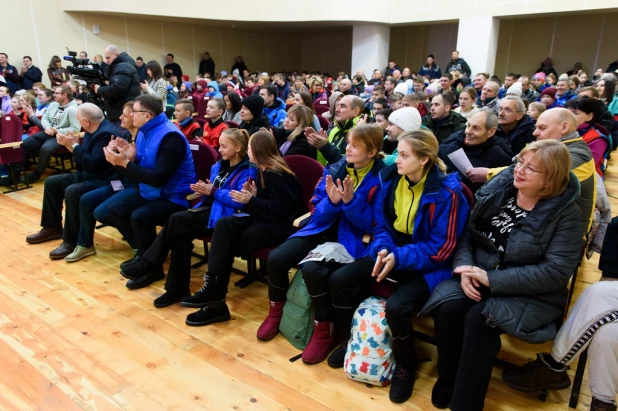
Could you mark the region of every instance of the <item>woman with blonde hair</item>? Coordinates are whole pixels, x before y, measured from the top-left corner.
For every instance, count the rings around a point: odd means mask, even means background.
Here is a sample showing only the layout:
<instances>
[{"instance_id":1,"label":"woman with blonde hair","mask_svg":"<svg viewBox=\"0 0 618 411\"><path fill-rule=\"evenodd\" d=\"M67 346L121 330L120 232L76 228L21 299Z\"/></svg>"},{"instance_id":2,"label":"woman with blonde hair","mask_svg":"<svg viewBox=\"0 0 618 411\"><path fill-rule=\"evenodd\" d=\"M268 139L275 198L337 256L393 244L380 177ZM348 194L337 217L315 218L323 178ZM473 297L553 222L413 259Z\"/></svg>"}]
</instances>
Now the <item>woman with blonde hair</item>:
<instances>
[{"instance_id":1,"label":"woman with blonde hair","mask_svg":"<svg viewBox=\"0 0 618 411\"><path fill-rule=\"evenodd\" d=\"M311 202L312 215L309 221L304 227L271 253L267 269L269 288L270 312L256 333L259 340L270 340L277 335L289 284L288 271L306 256L312 249L325 242L339 242L353 258L361 258L367 249L362 240L364 235L372 230L374 218L374 205L377 198L375 194L379 184L379 172L384 168L381 151L383 138L382 130L378 126L370 124L360 124L350 130L345 156L337 162L326 167L322 178L315 189ZM315 323L313 336L303 352L302 361L308 364L315 364L324 360L338 341L335 336L333 323L335 319L332 302L328 291L330 274L343 266L338 263L309 262L303 266L303 275L315 309Z\"/></svg>"},{"instance_id":2,"label":"woman with blonde hair","mask_svg":"<svg viewBox=\"0 0 618 411\"><path fill-rule=\"evenodd\" d=\"M312 101L314 105L319 104L327 104L328 100L328 97L324 88L324 83L321 77L315 76L309 79L308 83L309 91L312 97Z\"/></svg>"},{"instance_id":3,"label":"woman with blonde hair","mask_svg":"<svg viewBox=\"0 0 618 411\"><path fill-rule=\"evenodd\" d=\"M553 340L556 336L555 321L563 315L569 280L578 263L582 245L582 231L579 208L574 202L579 196L579 182L571 170L571 157L565 145L555 140L543 140L530 143L522 150L512 166L500 173L477 191L476 202L464 234L459 242L453 263L453 278L443 282L436 287L422 312L433 314L438 352L438 379L432 391L432 402L435 407L456 410L482 410L496 357L501 347L501 334L508 334L529 343L540 343Z\"/></svg>"},{"instance_id":4,"label":"woman with blonde hair","mask_svg":"<svg viewBox=\"0 0 618 411\"><path fill-rule=\"evenodd\" d=\"M292 106L287 112L287 116L282 127L273 127L272 130L279 147L280 152L283 157L291 155L301 155L316 159L317 155L316 149L309 144L305 135L305 128L313 126L314 114L310 108L303 106Z\"/></svg>"},{"instance_id":5,"label":"woman with blonde hair","mask_svg":"<svg viewBox=\"0 0 618 411\"><path fill-rule=\"evenodd\" d=\"M380 182L374 215L373 239L362 257L334 272L329 279L332 302L338 317L342 344L329 356L328 363L331 367L342 368L354 312L361 302L370 295L370 285L386 280L395 284L395 290L386 303L386 317L393 339L393 353L397 365L392 380L389 397L395 403L405 402L412 394L417 359L413 341L412 315L414 307L425 302L436 285L450 277L452 258L459 236L463 232L469 209L457 173L445 174L446 167L438 157L438 141L431 131L421 129L404 133L399 136L398 157L395 163L380 171Z\"/></svg>"},{"instance_id":6,"label":"woman with blonde hair","mask_svg":"<svg viewBox=\"0 0 618 411\"><path fill-rule=\"evenodd\" d=\"M284 241L292 232L292 222L300 208L302 188L298 180L280 155L275 139L270 132L258 131L252 135L249 141L248 154L250 160L257 168L256 178L246 182L240 190L231 190L228 197L235 202L242 205L242 213L220 218L216 223L212 237L208 263L208 271L204 277L204 286L192 296L183 299L182 305L189 307L200 307L200 311L187 315L186 324L192 326L202 326L217 322L229 321L230 317L229 309L225 302L230 275L235 256L249 257L258 248L277 245Z\"/></svg>"}]
</instances>

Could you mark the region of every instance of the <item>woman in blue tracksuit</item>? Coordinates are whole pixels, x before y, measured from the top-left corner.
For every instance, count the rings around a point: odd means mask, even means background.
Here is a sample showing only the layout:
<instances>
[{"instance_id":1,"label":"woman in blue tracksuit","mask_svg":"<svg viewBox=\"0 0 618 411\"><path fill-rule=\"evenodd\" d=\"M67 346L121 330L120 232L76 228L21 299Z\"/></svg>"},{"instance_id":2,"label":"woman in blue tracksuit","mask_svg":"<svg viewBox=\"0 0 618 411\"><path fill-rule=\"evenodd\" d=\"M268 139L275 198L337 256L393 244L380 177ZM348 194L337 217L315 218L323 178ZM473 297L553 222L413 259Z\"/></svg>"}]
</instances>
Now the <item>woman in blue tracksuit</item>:
<instances>
[{"instance_id":1,"label":"woman in blue tracksuit","mask_svg":"<svg viewBox=\"0 0 618 411\"><path fill-rule=\"evenodd\" d=\"M201 202L187 211L181 211L172 215L149 249L141 257L137 264L123 268L122 273L125 277L138 280L147 276L156 276L163 278L163 264L169 252L173 253L165 287L165 293L154 301L155 307L160 308L174 304L190 294L191 253L193 249L193 240L198 237L212 235L216 222L223 217L229 216L242 209L244 205L232 200L229 194L232 190L240 191L245 183L256 176L256 167L251 167L247 154L249 135L246 130L226 129L219 138L221 159L211 169L210 180L200 181L190 186L194 192L203 196Z\"/></svg>"},{"instance_id":2,"label":"woman in blue tracksuit","mask_svg":"<svg viewBox=\"0 0 618 411\"><path fill-rule=\"evenodd\" d=\"M386 279L396 286L386 305L386 318L393 337L393 353L397 364L391 385L390 400L399 403L407 400L412 393L416 361L416 355L412 339L412 312L414 307L425 302L436 285L451 276L452 255L458 239L464 228L469 209L457 173L444 174L446 167L438 157L438 140L429 130L416 130L399 135L398 151L399 155L395 163L380 172L380 188L374 211L376 223L373 233L374 239L364 256L333 273L330 278L330 295L342 328L343 344L328 357L328 364L332 367L342 367L354 312L362 301L370 295L370 285Z\"/></svg>"},{"instance_id":3,"label":"woman in blue tracksuit","mask_svg":"<svg viewBox=\"0 0 618 411\"><path fill-rule=\"evenodd\" d=\"M362 241L363 236L371 231L374 219L372 206L375 200L378 183L378 172L385 167L379 156L383 139L382 129L374 125L365 124L352 128L349 135L345 158L325 168L323 176L317 184L311 203L312 216L308 224L270 254L267 268L269 287L270 312L256 333L259 340L270 340L277 335L289 284L288 271L302 260L315 247L326 242L337 242L343 245L353 257L358 258L364 254L366 246ZM311 364L323 361L332 347L337 343L332 333L332 322L334 315L328 291L328 275L342 265L337 263L306 263L303 268L304 278L315 308L315 327L313 335L303 353L303 361Z\"/></svg>"}]
</instances>

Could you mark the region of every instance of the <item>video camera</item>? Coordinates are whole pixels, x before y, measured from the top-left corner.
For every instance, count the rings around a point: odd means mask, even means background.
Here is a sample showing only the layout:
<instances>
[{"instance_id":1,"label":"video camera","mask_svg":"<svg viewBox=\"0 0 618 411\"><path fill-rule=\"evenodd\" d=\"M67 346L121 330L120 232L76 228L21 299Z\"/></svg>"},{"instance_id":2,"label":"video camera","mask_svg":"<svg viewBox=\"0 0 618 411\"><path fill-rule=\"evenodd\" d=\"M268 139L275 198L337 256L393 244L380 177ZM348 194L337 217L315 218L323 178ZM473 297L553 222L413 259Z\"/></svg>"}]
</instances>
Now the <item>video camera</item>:
<instances>
[{"instance_id":1,"label":"video camera","mask_svg":"<svg viewBox=\"0 0 618 411\"><path fill-rule=\"evenodd\" d=\"M72 63L74 65L67 67L69 74L75 75L77 79L85 81L88 87L92 89L95 84L100 85L104 83L108 78L103 72L99 64L97 63L90 63L88 58L82 59L77 58L77 52L71 51L67 49L69 56L64 56L63 59Z\"/></svg>"}]
</instances>

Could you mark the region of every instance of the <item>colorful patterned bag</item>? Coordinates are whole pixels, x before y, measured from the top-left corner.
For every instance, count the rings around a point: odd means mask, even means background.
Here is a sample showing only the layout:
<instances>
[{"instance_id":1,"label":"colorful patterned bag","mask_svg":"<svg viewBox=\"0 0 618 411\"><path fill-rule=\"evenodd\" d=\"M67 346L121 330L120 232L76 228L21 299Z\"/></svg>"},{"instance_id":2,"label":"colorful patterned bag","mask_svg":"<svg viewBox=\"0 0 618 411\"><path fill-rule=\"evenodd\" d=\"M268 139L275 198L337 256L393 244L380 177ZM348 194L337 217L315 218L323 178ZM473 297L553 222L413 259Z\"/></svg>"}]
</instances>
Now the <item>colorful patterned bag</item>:
<instances>
[{"instance_id":1,"label":"colorful patterned bag","mask_svg":"<svg viewBox=\"0 0 618 411\"><path fill-rule=\"evenodd\" d=\"M371 296L360 304L353 317L351 337L347 347L344 365L344 372L350 378L357 381L379 386L386 386L390 384L395 365L392 350L392 336L385 317L386 299Z\"/></svg>"}]
</instances>

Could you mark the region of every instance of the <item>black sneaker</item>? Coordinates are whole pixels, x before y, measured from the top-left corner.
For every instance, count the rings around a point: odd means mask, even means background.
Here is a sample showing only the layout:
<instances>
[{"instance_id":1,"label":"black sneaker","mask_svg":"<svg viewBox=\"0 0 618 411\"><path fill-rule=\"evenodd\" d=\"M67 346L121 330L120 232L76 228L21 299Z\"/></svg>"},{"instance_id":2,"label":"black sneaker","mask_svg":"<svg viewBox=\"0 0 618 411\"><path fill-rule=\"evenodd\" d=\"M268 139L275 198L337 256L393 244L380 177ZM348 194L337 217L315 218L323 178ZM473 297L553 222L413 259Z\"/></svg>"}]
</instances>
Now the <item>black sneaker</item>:
<instances>
[{"instance_id":1,"label":"black sneaker","mask_svg":"<svg viewBox=\"0 0 618 411\"><path fill-rule=\"evenodd\" d=\"M327 364L332 368L342 368L344 365L344 361L348 343L348 341L345 341L338 346L329 356L327 360Z\"/></svg>"},{"instance_id":2,"label":"black sneaker","mask_svg":"<svg viewBox=\"0 0 618 411\"><path fill-rule=\"evenodd\" d=\"M204 280L204 286L193 295L183 298L180 304L182 307L197 308L202 308L216 302L225 302L225 295L219 295L221 294L217 289L217 276L211 276L207 273L203 276Z\"/></svg>"},{"instance_id":3,"label":"black sneaker","mask_svg":"<svg viewBox=\"0 0 618 411\"><path fill-rule=\"evenodd\" d=\"M217 302L202 308L196 312L188 315L185 322L190 326L203 326L218 322L222 322L229 321L231 318L230 312L225 302Z\"/></svg>"},{"instance_id":4,"label":"black sneaker","mask_svg":"<svg viewBox=\"0 0 618 411\"><path fill-rule=\"evenodd\" d=\"M560 390L568 388L571 383L566 371L566 366L563 371L557 371L550 368L542 358L542 354L537 354L537 361L531 360L525 365L504 370L502 376L503 381L509 386L516 390L528 393L541 391L546 389L553 390Z\"/></svg>"},{"instance_id":5,"label":"black sneaker","mask_svg":"<svg viewBox=\"0 0 618 411\"><path fill-rule=\"evenodd\" d=\"M39 180L40 180L41 176L42 175L37 172L34 172L27 174L24 178L26 184L31 184Z\"/></svg>"},{"instance_id":6,"label":"black sneaker","mask_svg":"<svg viewBox=\"0 0 618 411\"><path fill-rule=\"evenodd\" d=\"M411 397L415 381L415 370L408 370L400 366L396 366L391 382L391 385L389 393L389 399L395 403L404 403Z\"/></svg>"},{"instance_id":7,"label":"black sneaker","mask_svg":"<svg viewBox=\"0 0 618 411\"><path fill-rule=\"evenodd\" d=\"M187 293L178 293L167 291L162 295L153 301L153 305L157 308L162 308L167 307L181 301L185 297L187 296Z\"/></svg>"},{"instance_id":8,"label":"black sneaker","mask_svg":"<svg viewBox=\"0 0 618 411\"><path fill-rule=\"evenodd\" d=\"M124 277L128 279L137 279L149 274L162 271L162 267L157 267L149 261L143 258L139 258L135 263L125 265L125 267L121 267L120 273Z\"/></svg>"},{"instance_id":9,"label":"black sneaker","mask_svg":"<svg viewBox=\"0 0 618 411\"><path fill-rule=\"evenodd\" d=\"M132 265L138 262L141 258L139 255L135 255L134 257L128 260L123 262L120 264L120 268L121 272L123 271L131 265Z\"/></svg>"},{"instance_id":10,"label":"black sneaker","mask_svg":"<svg viewBox=\"0 0 618 411\"><path fill-rule=\"evenodd\" d=\"M590 408L590 411L617 411L617 407L616 403L611 403L605 402L593 397Z\"/></svg>"},{"instance_id":11,"label":"black sneaker","mask_svg":"<svg viewBox=\"0 0 618 411\"><path fill-rule=\"evenodd\" d=\"M432 395L431 399L432 403L436 408L441 409L445 409L449 406L452 396L452 389L446 388L442 382L439 377L432 390Z\"/></svg>"}]
</instances>

